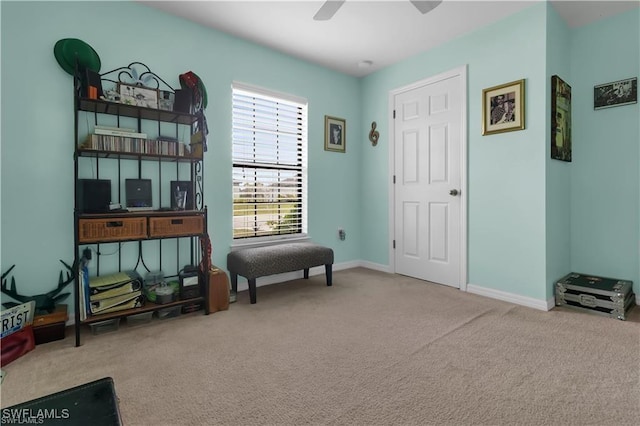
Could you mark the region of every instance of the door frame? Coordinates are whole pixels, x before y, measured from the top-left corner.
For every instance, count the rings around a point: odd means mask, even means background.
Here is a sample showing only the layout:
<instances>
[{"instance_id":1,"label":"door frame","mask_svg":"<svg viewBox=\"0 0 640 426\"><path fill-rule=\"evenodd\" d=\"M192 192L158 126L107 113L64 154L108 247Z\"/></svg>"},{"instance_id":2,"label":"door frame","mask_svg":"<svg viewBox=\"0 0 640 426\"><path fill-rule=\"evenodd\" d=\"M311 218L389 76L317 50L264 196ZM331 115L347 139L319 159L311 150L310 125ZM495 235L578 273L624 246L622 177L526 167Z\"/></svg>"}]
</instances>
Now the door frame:
<instances>
[{"instance_id":1,"label":"door frame","mask_svg":"<svg viewBox=\"0 0 640 426\"><path fill-rule=\"evenodd\" d=\"M395 97L400 94L409 91L444 80L458 76L460 77L461 91L461 128L460 171L461 175L460 228L460 290L466 291L468 282L467 231L468 224L467 209L468 200L467 193L467 171L468 157L467 152L468 136L467 123L468 119L467 106L467 64L459 67L389 91L388 101L389 121L389 186L389 264L391 273L396 273L394 240L396 239L395 232L395 189L394 178L396 174L395 165L395 121L393 114L395 106Z\"/></svg>"}]
</instances>

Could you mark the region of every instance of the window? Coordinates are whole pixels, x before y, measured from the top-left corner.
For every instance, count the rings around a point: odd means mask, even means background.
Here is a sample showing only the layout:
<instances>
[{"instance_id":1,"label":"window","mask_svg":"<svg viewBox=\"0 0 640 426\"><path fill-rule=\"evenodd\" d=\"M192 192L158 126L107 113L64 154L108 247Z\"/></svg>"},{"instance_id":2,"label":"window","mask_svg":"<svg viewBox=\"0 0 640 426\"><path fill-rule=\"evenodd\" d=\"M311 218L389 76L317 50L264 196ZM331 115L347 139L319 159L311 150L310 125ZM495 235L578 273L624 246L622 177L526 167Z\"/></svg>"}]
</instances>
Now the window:
<instances>
[{"instance_id":1,"label":"window","mask_svg":"<svg viewBox=\"0 0 640 426\"><path fill-rule=\"evenodd\" d=\"M232 127L233 195L233 236L235 240L256 237L283 236L299 236L306 233L307 135L307 100L287 95L279 94L234 82L232 88Z\"/></svg>"}]
</instances>

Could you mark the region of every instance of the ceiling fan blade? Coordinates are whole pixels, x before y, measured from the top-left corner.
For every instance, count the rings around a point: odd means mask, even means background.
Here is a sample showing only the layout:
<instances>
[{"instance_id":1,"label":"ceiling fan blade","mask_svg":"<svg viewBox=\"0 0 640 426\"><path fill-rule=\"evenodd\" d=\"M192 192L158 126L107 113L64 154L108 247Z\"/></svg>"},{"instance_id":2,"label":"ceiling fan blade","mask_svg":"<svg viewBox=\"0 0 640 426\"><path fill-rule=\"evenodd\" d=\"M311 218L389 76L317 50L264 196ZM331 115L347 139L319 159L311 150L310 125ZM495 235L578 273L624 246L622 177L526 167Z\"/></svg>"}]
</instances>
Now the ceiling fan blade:
<instances>
[{"instance_id":1,"label":"ceiling fan blade","mask_svg":"<svg viewBox=\"0 0 640 426\"><path fill-rule=\"evenodd\" d=\"M434 1L411 0L410 0L413 5L423 14L425 14L430 11L432 10L442 3L442 0Z\"/></svg>"},{"instance_id":2,"label":"ceiling fan blade","mask_svg":"<svg viewBox=\"0 0 640 426\"><path fill-rule=\"evenodd\" d=\"M325 2L314 16L312 19L322 21L331 19L336 12L341 7L345 0L329 0Z\"/></svg>"}]
</instances>

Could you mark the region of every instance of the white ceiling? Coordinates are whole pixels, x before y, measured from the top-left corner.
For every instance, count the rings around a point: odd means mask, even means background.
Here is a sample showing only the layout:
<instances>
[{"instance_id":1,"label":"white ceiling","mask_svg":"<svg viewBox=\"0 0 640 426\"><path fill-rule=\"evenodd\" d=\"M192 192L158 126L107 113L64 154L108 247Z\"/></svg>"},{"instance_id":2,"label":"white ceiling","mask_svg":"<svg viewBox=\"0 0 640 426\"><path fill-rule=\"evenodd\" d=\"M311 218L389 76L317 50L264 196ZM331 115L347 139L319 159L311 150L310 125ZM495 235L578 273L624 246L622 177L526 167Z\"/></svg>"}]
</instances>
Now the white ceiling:
<instances>
[{"instance_id":1,"label":"white ceiling","mask_svg":"<svg viewBox=\"0 0 640 426\"><path fill-rule=\"evenodd\" d=\"M317 64L354 76L363 76L439 45L447 41L520 11L542 0L501 0L495 1L473 0L447 0L424 16L407 0L347 0L330 21L316 21L312 18L325 1L320 0L274 1L265 0L207 1L157 1L137 0L143 3L195 22ZM553 6L571 28L581 26L640 6L640 0L602 1L550 0ZM371 61L372 65L365 67L358 65L363 61Z\"/></svg>"}]
</instances>

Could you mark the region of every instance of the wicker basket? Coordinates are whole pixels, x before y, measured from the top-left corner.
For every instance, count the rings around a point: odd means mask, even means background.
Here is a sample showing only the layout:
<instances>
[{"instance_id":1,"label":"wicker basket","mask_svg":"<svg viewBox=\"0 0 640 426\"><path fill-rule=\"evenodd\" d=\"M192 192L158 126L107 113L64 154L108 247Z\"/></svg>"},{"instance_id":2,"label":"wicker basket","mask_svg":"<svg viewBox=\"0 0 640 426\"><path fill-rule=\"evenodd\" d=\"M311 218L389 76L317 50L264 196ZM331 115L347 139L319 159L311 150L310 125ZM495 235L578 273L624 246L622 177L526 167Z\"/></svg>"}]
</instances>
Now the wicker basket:
<instances>
[{"instance_id":1,"label":"wicker basket","mask_svg":"<svg viewBox=\"0 0 640 426\"><path fill-rule=\"evenodd\" d=\"M143 239L147 237L146 228L146 218L142 217L134 218L112 218L90 219L80 219L78 230L80 243L116 241L135 239Z\"/></svg>"},{"instance_id":2,"label":"wicker basket","mask_svg":"<svg viewBox=\"0 0 640 426\"><path fill-rule=\"evenodd\" d=\"M199 216L161 217L153 217L149 218L149 237L164 237L187 236L196 234L200 234L204 232L204 225L203 216Z\"/></svg>"}]
</instances>

